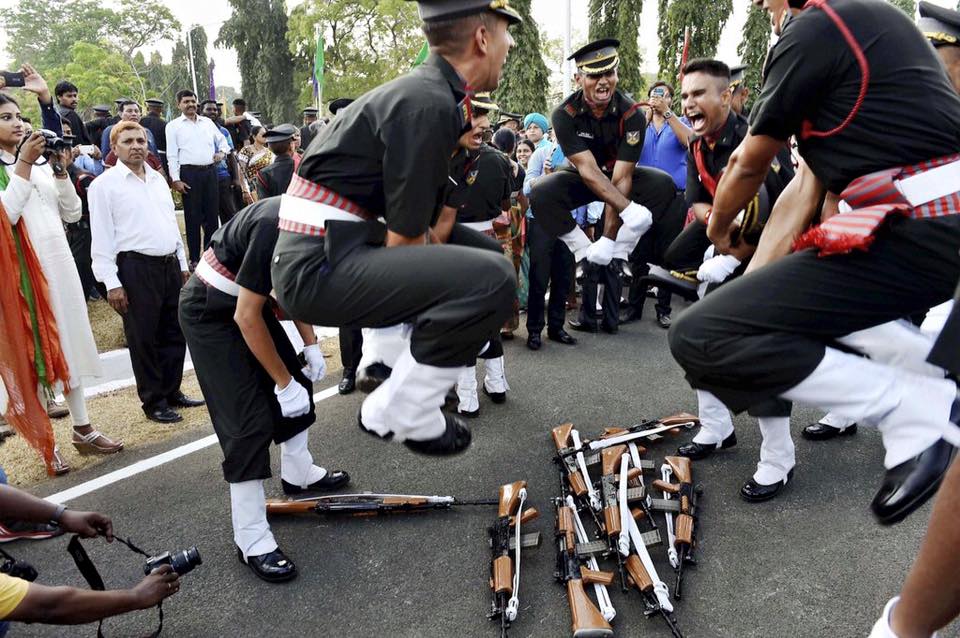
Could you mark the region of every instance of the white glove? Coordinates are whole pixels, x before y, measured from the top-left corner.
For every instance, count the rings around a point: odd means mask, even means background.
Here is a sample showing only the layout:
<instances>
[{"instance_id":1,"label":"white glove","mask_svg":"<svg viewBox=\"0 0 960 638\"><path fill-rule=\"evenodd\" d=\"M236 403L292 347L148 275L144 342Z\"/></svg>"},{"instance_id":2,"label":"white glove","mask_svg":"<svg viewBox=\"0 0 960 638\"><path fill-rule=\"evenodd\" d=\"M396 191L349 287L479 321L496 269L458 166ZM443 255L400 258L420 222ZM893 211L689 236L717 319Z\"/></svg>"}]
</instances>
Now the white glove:
<instances>
[{"instance_id":1,"label":"white glove","mask_svg":"<svg viewBox=\"0 0 960 638\"><path fill-rule=\"evenodd\" d=\"M739 266L741 261L731 255L719 255L704 262L700 267L697 274L697 280L708 283L720 283L727 279Z\"/></svg>"},{"instance_id":2,"label":"white glove","mask_svg":"<svg viewBox=\"0 0 960 638\"><path fill-rule=\"evenodd\" d=\"M594 242L586 251L585 258L588 262L601 266L607 266L612 261L614 253L615 241L605 237L601 237L598 241Z\"/></svg>"},{"instance_id":3,"label":"white glove","mask_svg":"<svg viewBox=\"0 0 960 638\"><path fill-rule=\"evenodd\" d=\"M575 227L573 230L558 237L563 242L573 254L575 263L579 263L585 256L587 251L592 245L591 241L580 227Z\"/></svg>"},{"instance_id":4,"label":"white glove","mask_svg":"<svg viewBox=\"0 0 960 638\"><path fill-rule=\"evenodd\" d=\"M281 389L276 385L274 391L280 405L282 415L288 418L297 417L308 413L310 408L310 397L305 387L292 378L285 388Z\"/></svg>"},{"instance_id":5,"label":"white glove","mask_svg":"<svg viewBox=\"0 0 960 638\"><path fill-rule=\"evenodd\" d=\"M646 232L652 225L653 221L651 212L644 206L635 202L630 202L632 203L619 214L624 224L629 227L632 231L640 235Z\"/></svg>"},{"instance_id":6,"label":"white glove","mask_svg":"<svg viewBox=\"0 0 960 638\"><path fill-rule=\"evenodd\" d=\"M307 365L303 370L304 375L312 382L316 382L320 380L325 376L326 370L326 364L322 353L319 344L305 346L303 352Z\"/></svg>"},{"instance_id":7,"label":"white glove","mask_svg":"<svg viewBox=\"0 0 960 638\"><path fill-rule=\"evenodd\" d=\"M633 251L642 235L634 231L624 223L620 228L616 237L613 258L628 261L630 253Z\"/></svg>"}]
</instances>

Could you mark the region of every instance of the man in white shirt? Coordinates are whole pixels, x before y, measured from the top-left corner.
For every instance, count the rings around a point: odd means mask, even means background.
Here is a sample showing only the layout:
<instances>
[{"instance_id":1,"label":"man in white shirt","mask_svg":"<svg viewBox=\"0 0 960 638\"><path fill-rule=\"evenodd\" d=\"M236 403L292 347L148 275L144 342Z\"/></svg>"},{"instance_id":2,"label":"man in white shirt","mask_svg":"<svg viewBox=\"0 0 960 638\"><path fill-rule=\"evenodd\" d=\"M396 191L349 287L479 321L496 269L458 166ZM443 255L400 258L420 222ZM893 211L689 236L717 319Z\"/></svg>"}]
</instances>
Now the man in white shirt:
<instances>
[{"instance_id":1,"label":"man in white shirt","mask_svg":"<svg viewBox=\"0 0 960 638\"><path fill-rule=\"evenodd\" d=\"M172 188L183 195L185 224L191 269L199 259L203 249L209 245L211 237L218 227L219 196L216 166L230 151L227 141L217 126L210 119L198 114L197 97L193 92L185 89L177 92L177 103L182 115L166 125L167 159ZM201 247L200 236L201 226L203 230L203 242Z\"/></svg>"},{"instance_id":2,"label":"man in white shirt","mask_svg":"<svg viewBox=\"0 0 960 638\"><path fill-rule=\"evenodd\" d=\"M136 122L123 121L111 130L111 146L120 161L93 181L88 191L92 240L92 266L95 277L105 285L110 305L121 315L139 395L147 417L162 424L183 420L172 408L200 406L204 402L187 398L180 390L185 352L185 341L179 325L177 309L180 289L189 275L183 244L174 214L174 203L164 177L146 164L147 138L145 129Z\"/></svg>"}]
</instances>

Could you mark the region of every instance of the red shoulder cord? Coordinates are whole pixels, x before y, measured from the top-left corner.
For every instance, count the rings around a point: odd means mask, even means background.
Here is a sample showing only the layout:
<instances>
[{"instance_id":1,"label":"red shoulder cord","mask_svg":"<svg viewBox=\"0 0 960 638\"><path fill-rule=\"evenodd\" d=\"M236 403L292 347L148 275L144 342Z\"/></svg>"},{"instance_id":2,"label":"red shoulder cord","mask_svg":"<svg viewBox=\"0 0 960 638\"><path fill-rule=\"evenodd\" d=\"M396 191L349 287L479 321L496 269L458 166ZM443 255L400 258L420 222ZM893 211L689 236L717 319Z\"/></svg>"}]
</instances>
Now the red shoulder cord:
<instances>
[{"instance_id":1,"label":"red shoulder cord","mask_svg":"<svg viewBox=\"0 0 960 638\"><path fill-rule=\"evenodd\" d=\"M802 123L800 136L802 140L813 138L824 138L831 137L840 133L848 127L860 109L865 99L870 79L870 69L865 54L842 18L827 4L827 0L809 0L802 9L818 8L825 12L838 29L857 60L861 73L860 93L852 109L844 121L832 130L826 131L814 131L812 121L806 120Z\"/></svg>"}]
</instances>

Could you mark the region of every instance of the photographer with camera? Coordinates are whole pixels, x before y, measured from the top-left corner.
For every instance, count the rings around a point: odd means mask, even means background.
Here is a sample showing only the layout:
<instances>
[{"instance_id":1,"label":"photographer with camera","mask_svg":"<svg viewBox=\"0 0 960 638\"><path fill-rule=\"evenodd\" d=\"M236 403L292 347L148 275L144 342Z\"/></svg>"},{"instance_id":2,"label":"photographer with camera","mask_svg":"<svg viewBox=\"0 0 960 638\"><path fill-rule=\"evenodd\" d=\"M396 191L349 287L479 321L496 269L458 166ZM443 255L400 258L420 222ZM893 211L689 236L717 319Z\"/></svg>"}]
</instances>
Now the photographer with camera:
<instances>
[{"instance_id":1,"label":"photographer with camera","mask_svg":"<svg viewBox=\"0 0 960 638\"><path fill-rule=\"evenodd\" d=\"M0 569L0 638L8 631L7 621L52 624L83 624L136 610L148 609L180 590L179 575L169 563L155 569L133 588L124 590L94 591L63 586L53 587L30 582L22 577L36 578L36 571L24 562L8 560ZM86 538L103 536L111 543L114 539L111 519L101 513L74 511L38 498L8 485L0 485L0 509L6 518L34 522L53 522L65 531Z\"/></svg>"},{"instance_id":2,"label":"photographer with camera","mask_svg":"<svg viewBox=\"0 0 960 638\"><path fill-rule=\"evenodd\" d=\"M30 306L23 311L37 315L40 327L55 322L58 351L42 351L54 361L43 362L61 374L40 379L47 391L63 389L74 425L72 443L81 454L108 454L122 451L123 443L108 438L90 425L83 390L83 378L101 376L100 362L87 313L86 298L63 227L63 222L77 222L81 216L81 203L66 169L73 162L70 146L50 131L40 130L25 139L19 106L13 98L0 94L0 197L8 222L30 238L20 249L38 261L44 285L39 283L39 291L48 293L35 304L22 294L20 303ZM36 389L25 385L37 382L25 375L12 381L22 387L10 388L11 379L4 377L9 396L36 395ZM70 469L66 461L55 449L44 458L49 474L62 474ZM38 425L8 409L8 420L21 433ZM65 361L66 366L56 367L51 364ZM41 77L35 84L47 87ZM2 329L13 331L16 327L4 325ZM49 434L51 426L47 420L44 425Z\"/></svg>"}]
</instances>

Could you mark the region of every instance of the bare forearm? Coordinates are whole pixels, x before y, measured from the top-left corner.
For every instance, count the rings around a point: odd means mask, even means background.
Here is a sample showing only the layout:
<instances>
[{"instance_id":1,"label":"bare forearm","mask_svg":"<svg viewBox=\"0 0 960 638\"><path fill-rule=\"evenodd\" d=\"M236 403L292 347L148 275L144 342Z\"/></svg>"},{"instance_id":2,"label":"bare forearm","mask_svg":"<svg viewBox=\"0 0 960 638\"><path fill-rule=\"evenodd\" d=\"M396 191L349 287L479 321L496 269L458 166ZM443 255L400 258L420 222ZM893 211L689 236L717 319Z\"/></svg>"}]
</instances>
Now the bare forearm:
<instances>
[{"instance_id":1,"label":"bare forearm","mask_svg":"<svg viewBox=\"0 0 960 638\"><path fill-rule=\"evenodd\" d=\"M596 167L591 170L581 172L581 177L586 185L594 194L598 199L614 209L617 215L630 204L629 199Z\"/></svg>"},{"instance_id":2,"label":"bare forearm","mask_svg":"<svg viewBox=\"0 0 960 638\"><path fill-rule=\"evenodd\" d=\"M692 133L691 129L686 126L677 116L668 119L668 123L681 145L686 149L689 145L689 140Z\"/></svg>"},{"instance_id":3,"label":"bare forearm","mask_svg":"<svg viewBox=\"0 0 960 638\"><path fill-rule=\"evenodd\" d=\"M312 325L299 321L293 321L305 345L313 345L317 343L317 337Z\"/></svg>"},{"instance_id":4,"label":"bare forearm","mask_svg":"<svg viewBox=\"0 0 960 638\"><path fill-rule=\"evenodd\" d=\"M388 230L385 244L387 248L403 246L422 246L426 245L426 233L416 237L411 238Z\"/></svg>"},{"instance_id":5,"label":"bare forearm","mask_svg":"<svg viewBox=\"0 0 960 638\"><path fill-rule=\"evenodd\" d=\"M239 308L234 318L247 345L257 360L279 387L286 387L292 378L290 373L281 359L271 336L262 317L259 313L247 312L241 312Z\"/></svg>"},{"instance_id":6,"label":"bare forearm","mask_svg":"<svg viewBox=\"0 0 960 638\"><path fill-rule=\"evenodd\" d=\"M610 238L615 240L622 223L619 213L622 209L616 210L607 203L604 213L604 227L603 236ZM629 202L628 196L632 187L632 174L625 176L615 176L614 186L621 195Z\"/></svg>"},{"instance_id":7,"label":"bare forearm","mask_svg":"<svg viewBox=\"0 0 960 638\"><path fill-rule=\"evenodd\" d=\"M6 485L0 485L0 509L4 514L5 519L36 522L48 522L53 518L58 508L56 504L40 499L32 495Z\"/></svg>"},{"instance_id":8,"label":"bare forearm","mask_svg":"<svg viewBox=\"0 0 960 638\"><path fill-rule=\"evenodd\" d=\"M453 227L456 221L456 209L445 205L442 209L437 221L434 225L433 232L437 243L447 243L452 232Z\"/></svg>"},{"instance_id":9,"label":"bare forearm","mask_svg":"<svg viewBox=\"0 0 960 638\"><path fill-rule=\"evenodd\" d=\"M43 587L31 584L31 588L26 597L7 619L24 622L37 622L51 624L82 624L144 608L132 590L93 591L69 587Z\"/></svg>"},{"instance_id":10,"label":"bare forearm","mask_svg":"<svg viewBox=\"0 0 960 638\"><path fill-rule=\"evenodd\" d=\"M711 217L711 225L715 224L722 228L728 227L734 220L739 213L753 198L759 190L767 173L767 169L762 170L739 160L738 153L734 152L719 183Z\"/></svg>"}]
</instances>

